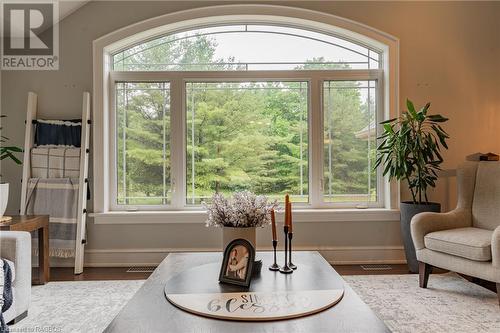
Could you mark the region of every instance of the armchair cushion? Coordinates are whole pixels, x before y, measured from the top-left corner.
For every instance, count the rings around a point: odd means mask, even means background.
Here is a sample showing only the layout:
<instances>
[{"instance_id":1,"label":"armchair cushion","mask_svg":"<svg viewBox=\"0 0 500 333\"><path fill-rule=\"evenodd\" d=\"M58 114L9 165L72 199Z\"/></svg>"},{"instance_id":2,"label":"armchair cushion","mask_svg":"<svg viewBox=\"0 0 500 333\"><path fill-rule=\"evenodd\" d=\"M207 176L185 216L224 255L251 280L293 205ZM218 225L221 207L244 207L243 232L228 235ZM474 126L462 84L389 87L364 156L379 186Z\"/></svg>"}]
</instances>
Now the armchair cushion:
<instances>
[{"instance_id":1,"label":"armchair cushion","mask_svg":"<svg viewBox=\"0 0 500 333\"><path fill-rule=\"evenodd\" d=\"M455 209L455 210L445 213L426 212L420 213L414 216L411 221L411 234L416 250L424 249L426 247L424 239L427 234L438 231L456 228L464 228L470 226L470 215L465 209Z\"/></svg>"},{"instance_id":2,"label":"armchair cushion","mask_svg":"<svg viewBox=\"0 0 500 333\"><path fill-rule=\"evenodd\" d=\"M488 261L492 260L491 245L492 236L493 232L489 230L471 227L464 228L458 228L432 232L424 236L425 247L432 250L449 254L477 261Z\"/></svg>"}]
</instances>

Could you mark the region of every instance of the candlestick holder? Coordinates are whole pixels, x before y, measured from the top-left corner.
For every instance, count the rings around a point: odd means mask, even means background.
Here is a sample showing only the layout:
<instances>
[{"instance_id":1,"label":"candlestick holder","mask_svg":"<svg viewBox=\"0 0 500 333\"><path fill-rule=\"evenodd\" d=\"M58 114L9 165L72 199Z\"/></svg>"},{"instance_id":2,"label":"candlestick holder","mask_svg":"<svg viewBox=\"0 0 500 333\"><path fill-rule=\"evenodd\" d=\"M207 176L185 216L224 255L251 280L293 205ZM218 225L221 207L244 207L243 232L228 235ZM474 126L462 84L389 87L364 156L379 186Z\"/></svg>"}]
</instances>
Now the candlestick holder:
<instances>
[{"instance_id":1,"label":"candlestick holder","mask_svg":"<svg viewBox=\"0 0 500 333\"><path fill-rule=\"evenodd\" d=\"M277 271L280 270L280 266L277 263L277 254L276 250L278 241L277 240L273 240L272 242L273 246L274 258L274 262L270 267L269 265L269 270L273 271Z\"/></svg>"},{"instance_id":2,"label":"candlestick holder","mask_svg":"<svg viewBox=\"0 0 500 333\"><path fill-rule=\"evenodd\" d=\"M291 269L288 265L288 236L287 238L288 232L288 226L286 225L284 226L284 230L285 238L284 236L285 242L285 262L284 266L279 269L280 272L284 274L288 274L293 273L293 269Z\"/></svg>"},{"instance_id":3,"label":"candlestick holder","mask_svg":"<svg viewBox=\"0 0 500 333\"><path fill-rule=\"evenodd\" d=\"M289 232L288 235L289 257L288 263L288 267L292 269L293 270L297 269L297 267L296 265L292 263L292 244L293 232Z\"/></svg>"}]
</instances>

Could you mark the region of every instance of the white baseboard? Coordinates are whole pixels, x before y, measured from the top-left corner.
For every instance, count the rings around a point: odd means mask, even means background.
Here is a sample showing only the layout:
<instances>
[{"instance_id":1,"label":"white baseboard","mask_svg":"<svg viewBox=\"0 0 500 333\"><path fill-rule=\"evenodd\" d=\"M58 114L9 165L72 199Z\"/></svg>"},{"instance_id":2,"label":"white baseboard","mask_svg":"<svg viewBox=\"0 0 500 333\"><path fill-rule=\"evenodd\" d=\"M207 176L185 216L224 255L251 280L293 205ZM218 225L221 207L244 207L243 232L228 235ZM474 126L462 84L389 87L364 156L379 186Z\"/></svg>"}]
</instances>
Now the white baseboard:
<instances>
[{"instance_id":1,"label":"white baseboard","mask_svg":"<svg viewBox=\"0 0 500 333\"><path fill-rule=\"evenodd\" d=\"M184 252L203 252L218 251L221 249L209 248L142 248L138 249L87 249L85 252L85 267L118 267L141 266L154 266L159 264L169 253ZM328 262L332 264L399 264L406 263L403 246L361 246L337 247L333 246L331 247L322 247L318 248L306 247L297 248L296 250L314 250L319 251ZM73 261L58 260L51 263L55 267L67 267L73 265ZM264 248L258 250L270 250L270 248Z\"/></svg>"}]
</instances>

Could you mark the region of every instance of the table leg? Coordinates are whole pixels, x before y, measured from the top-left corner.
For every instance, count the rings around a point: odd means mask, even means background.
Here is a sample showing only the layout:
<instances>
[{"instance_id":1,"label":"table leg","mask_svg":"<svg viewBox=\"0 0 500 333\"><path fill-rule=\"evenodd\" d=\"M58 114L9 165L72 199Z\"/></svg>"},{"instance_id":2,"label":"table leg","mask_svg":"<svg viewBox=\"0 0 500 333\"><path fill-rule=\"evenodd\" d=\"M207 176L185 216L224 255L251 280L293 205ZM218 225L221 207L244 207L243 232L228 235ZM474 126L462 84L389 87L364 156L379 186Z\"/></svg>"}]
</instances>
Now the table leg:
<instances>
[{"instance_id":1,"label":"table leg","mask_svg":"<svg viewBox=\"0 0 500 333\"><path fill-rule=\"evenodd\" d=\"M38 230L38 235L39 257L39 275L38 284L44 284L50 281L49 255L49 231L48 227L43 227Z\"/></svg>"}]
</instances>

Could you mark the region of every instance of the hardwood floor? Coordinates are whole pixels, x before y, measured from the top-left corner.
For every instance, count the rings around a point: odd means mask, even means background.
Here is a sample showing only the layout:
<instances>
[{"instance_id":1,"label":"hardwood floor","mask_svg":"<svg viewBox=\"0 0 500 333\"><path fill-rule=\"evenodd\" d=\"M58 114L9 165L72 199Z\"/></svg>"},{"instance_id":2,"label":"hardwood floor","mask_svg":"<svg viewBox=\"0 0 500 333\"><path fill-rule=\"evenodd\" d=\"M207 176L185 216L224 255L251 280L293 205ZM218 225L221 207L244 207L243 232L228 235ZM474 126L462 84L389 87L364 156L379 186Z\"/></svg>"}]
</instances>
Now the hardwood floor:
<instances>
[{"instance_id":1,"label":"hardwood floor","mask_svg":"<svg viewBox=\"0 0 500 333\"><path fill-rule=\"evenodd\" d=\"M73 268L51 268L51 281L87 281L110 280L145 280L150 276L151 272L127 272L130 267L87 267L81 275L73 275ZM405 274L411 274L406 264L393 264L389 265L333 265L334 269L341 275L374 275ZM497 292L497 287L495 283L459 274L464 278L471 282L483 287L493 292ZM442 274L448 271L434 267L431 274ZM38 274L35 267L32 274Z\"/></svg>"},{"instance_id":2,"label":"hardwood floor","mask_svg":"<svg viewBox=\"0 0 500 333\"><path fill-rule=\"evenodd\" d=\"M51 268L51 281L85 281L108 280L145 280L150 276L151 272L127 272L130 267L87 267L81 275L73 275L73 268ZM411 274L406 264L386 264L382 265L333 265L334 269L341 275L376 275L399 274ZM490 290L496 293L496 286L494 283L471 277L460 275L471 282ZM442 274L448 271L434 267L432 274ZM36 267L32 273L36 275Z\"/></svg>"},{"instance_id":3,"label":"hardwood floor","mask_svg":"<svg viewBox=\"0 0 500 333\"><path fill-rule=\"evenodd\" d=\"M103 280L137 280L146 279L150 276L151 272L135 272L131 273L127 272L128 267L85 267L83 273L78 275L74 275L73 268L51 268L51 281L80 281Z\"/></svg>"},{"instance_id":4,"label":"hardwood floor","mask_svg":"<svg viewBox=\"0 0 500 333\"><path fill-rule=\"evenodd\" d=\"M105 267L99 268L92 267L88 268L85 268L83 273L79 275L73 275L73 268L51 268L51 281L75 281L98 280L124 280L147 279L151 273L149 272L135 272L131 273L127 272L128 267ZM386 274L409 274L407 265L362 265L366 267L364 268L360 265L334 265L335 270L342 275L363 275Z\"/></svg>"}]
</instances>

